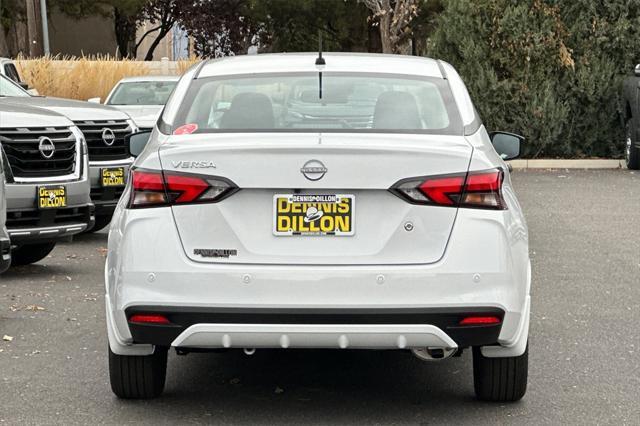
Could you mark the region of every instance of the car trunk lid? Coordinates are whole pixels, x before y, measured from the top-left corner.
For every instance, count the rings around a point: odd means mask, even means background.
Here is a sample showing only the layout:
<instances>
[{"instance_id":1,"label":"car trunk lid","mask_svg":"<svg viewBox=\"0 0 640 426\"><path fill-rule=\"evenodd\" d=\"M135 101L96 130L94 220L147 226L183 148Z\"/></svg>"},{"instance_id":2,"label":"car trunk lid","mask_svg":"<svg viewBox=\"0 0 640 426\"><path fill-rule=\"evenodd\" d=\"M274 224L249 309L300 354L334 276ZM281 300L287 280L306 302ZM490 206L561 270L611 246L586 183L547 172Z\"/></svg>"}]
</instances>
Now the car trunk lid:
<instances>
[{"instance_id":1,"label":"car trunk lid","mask_svg":"<svg viewBox=\"0 0 640 426\"><path fill-rule=\"evenodd\" d=\"M436 262L442 257L455 221L457 208L426 205L414 205L388 191L396 182L409 177L466 172L473 150L463 137L401 134L325 134L295 133L227 134L197 134L173 137L159 149L164 171L187 172L211 177L216 176L230 180L242 190L217 203L172 206L175 223L187 256L194 261L216 263L281 264L415 264ZM282 198L305 200L305 196L336 196L344 201L350 200L349 232L326 235L303 235L317 231L306 219L314 220L308 208L325 209L326 216L330 216L332 199L323 198L317 203L302 203L302 215L293 214L302 232L278 233L275 209Z\"/></svg>"}]
</instances>

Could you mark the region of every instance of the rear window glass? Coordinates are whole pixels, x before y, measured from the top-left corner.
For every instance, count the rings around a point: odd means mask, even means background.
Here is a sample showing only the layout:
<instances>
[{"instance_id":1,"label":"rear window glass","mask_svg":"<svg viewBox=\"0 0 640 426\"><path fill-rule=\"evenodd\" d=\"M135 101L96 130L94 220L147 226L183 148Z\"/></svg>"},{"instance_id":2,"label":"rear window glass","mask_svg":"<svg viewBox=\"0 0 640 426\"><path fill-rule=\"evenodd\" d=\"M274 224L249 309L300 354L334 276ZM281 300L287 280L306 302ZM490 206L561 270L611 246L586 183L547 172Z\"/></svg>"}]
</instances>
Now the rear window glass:
<instances>
[{"instance_id":1,"label":"rear window glass","mask_svg":"<svg viewBox=\"0 0 640 426\"><path fill-rule=\"evenodd\" d=\"M183 101L173 126L174 130L186 124L197 126L198 132L268 131L319 132L391 132L461 134L461 122L446 81L438 78L356 73L323 73L321 81L318 73L290 73L203 78L194 80Z\"/></svg>"},{"instance_id":2,"label":"rear window glass","mask_svg":"<svg viewBox=\"0 0 640 426\"><path fill-rule=\"evenodd\" d=\"M20 83L20 78L16 68L13 64L9 63L4 66L7 77L18 83Z\"/></svg>"},{"instance_id":3,"label":"rear window glass","mask_svg":"<svg viewBox=\"0 0 640 426\"><path fill-rule=\"evenodd\" d=\"M132 82L120 83L115 89L113 94L107 102L110 105L164 105L167 101L178 81L149 81L147 82Z\"/></svg>"}]
</instances>

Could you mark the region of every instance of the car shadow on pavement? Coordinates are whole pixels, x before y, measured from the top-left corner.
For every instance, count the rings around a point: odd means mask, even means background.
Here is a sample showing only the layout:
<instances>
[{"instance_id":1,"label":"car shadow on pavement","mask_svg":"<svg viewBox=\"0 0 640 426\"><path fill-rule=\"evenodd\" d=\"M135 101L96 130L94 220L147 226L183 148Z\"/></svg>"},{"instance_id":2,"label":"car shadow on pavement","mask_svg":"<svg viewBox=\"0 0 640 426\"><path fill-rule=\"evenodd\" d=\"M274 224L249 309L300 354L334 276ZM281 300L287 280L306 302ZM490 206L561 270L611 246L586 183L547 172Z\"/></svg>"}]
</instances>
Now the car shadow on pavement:
<instances>
[{"instance_id":1,"label":"car shadow on pavement","mask_svg":"<svg viewBox=\"0 0 640 426\"><path fill-rule=\"evenodd\" d=\"M106 242L108 239L108 231L101 231L94 233L86 233L75 235L73 238L73 242L79 242L90 243L94 242L98 243L101 242Z\"/></svg>"},{"instance_id":2,"label":"car shadow on pavement","mask_svg":"<svg viewBox=\"0 0 640 426\"><path fill-rule=\"evenodd\" d=\"M462 357L436 362L421 361L404 351L259 350L251 357L237 350L221 354L208 354L196 353L185 356L170 355L165 393L157 400L145 402L144 409L147 414L158 409L151 417L165 418L173 409L193 414L193 418L204 421L208 418L221 422L275 423L294 420L307 423L342 423L346 422L389 423L408 421L424 421L423 415L437 415L440 420L450 415L450 421L459 420L459 414L450 406L462 403L483 406L473 397L473 385L470 352L465 352ZM118 401L133 409L132 402Z\"/></svg>"},{"instance_id":3,"label":"car shadow on pavement","mask_svg":"<svg viewBox=\"0 0 640 426\"><path fill-rule=\"evenodd\" d=\"M35 281L44 277L48 277L54 275L63 275L69 273L68 268L63 265L50 265L42 263L38 263L22 266L13 266L1 275L3 280L18 279L28 279L31 281Z\"/></svg>"}]
</instances>

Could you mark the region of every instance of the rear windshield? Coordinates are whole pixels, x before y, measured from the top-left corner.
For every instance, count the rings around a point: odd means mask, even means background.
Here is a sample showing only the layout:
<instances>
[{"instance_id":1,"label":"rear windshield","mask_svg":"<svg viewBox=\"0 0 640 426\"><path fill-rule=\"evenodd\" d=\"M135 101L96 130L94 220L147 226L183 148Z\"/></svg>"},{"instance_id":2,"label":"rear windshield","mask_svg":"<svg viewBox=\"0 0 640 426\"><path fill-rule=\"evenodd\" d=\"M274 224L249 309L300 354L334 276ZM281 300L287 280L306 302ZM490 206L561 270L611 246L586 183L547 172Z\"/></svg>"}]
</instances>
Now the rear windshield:
<instances>
[{"instance_id":1,"label":"rear windshield","mask_svg":"<svg viewBox=\"0 0 640 426\"><path fill-rule=\"evenodd\" d=\"M323 73L321 79L318 73L287 73L203 78L194 80L185 96L172 128L176 129L184 125L196 125L199 132L267 131L320 132L382 132L460 134L462 128L459 116L447 83L444 79L383 74L345 73Z\"/></svg>"},{"instance_id":2,"label":"rear windshield","mask_svg":"<svg viewBox=\"0 0 640 426\"><path fill-rule=\"evenodd\" d=\"M147 82L132 82L120 83L116 88L113 94L107 102L110 105L164 105L167 101L178 81L149 81Z\"/></svg>"}]
</instances>

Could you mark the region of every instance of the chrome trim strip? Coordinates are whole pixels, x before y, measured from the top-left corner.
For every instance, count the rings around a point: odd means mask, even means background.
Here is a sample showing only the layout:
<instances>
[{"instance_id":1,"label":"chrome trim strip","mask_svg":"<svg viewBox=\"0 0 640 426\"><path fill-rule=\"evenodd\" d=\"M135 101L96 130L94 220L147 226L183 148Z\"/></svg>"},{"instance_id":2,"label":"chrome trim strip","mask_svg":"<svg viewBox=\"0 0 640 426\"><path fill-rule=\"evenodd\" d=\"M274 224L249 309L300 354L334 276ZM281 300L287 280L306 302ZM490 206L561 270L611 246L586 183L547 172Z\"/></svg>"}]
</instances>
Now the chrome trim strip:
<instances>
[{"instance_id":1,"label":"chrome trim strip","mask_svg":"<svg viewBox=\"0 0 640 426\"><path fill-rule=\"evenodd\" d=\"M133 157L128 157L130 158L116 160L96 161L90 161L89 164L90 167L99 166L113 166L122 165L124 166L129 165L133 162L135 158Z\"/></svg>"},{"instance_id":2,"label":"chrome trim strip","mask_svg":"<svg viewBox=\"0 0 640 426\"><path fill-rule=\"evenodd\" d=\"M63 225L51 227L29 228L16 230L8 229L8 233L10 237L21 236L29 236L46 235L58 233L65 233L77 231L81 231L87 228L87 224L72 224L70 225Z\"/></svg>"}]
</instances>

